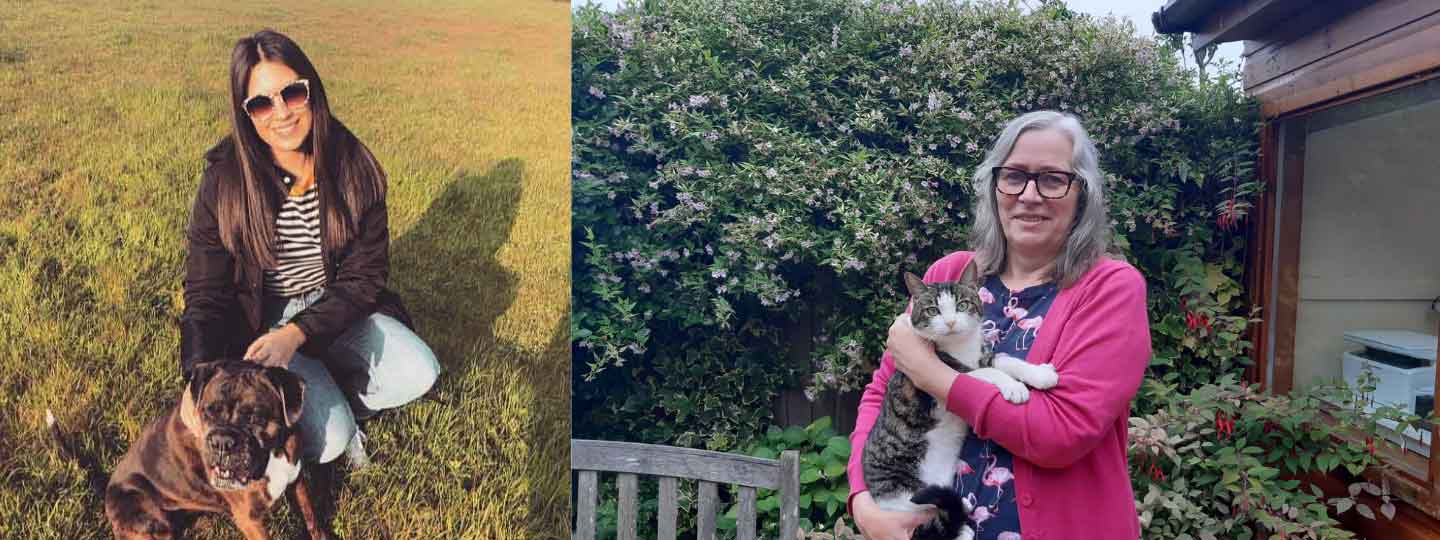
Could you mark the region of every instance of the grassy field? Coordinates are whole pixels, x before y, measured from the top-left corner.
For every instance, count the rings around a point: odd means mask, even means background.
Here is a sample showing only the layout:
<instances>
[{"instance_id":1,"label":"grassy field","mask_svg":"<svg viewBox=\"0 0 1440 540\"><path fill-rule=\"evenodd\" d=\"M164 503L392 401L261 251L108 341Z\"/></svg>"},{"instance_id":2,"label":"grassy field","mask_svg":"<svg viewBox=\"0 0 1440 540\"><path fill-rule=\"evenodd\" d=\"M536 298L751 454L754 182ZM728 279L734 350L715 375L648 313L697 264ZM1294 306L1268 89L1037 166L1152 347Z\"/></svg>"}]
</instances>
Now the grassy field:
<instances>
[{"instance_id":1,"label":"grassy field","mask_svg":"<svg viewBox=\"0 0 1440 540\"><path fill-rule=\"evenodd\" d=\"M562 538L568 536L569 70L569 5L551 1L391 2L146 2L117 7L110 2L54 3L0 0L0 487L0 538L109 539L99 496L88 490L82 468L55 455L43 430L43 411L50 407L85 452L112 468L144 423L175 403L182 386L177 363L184 229L207 149L228 131L228 55L237 38L269 26L299 42L324 76L334 112L377 154L390 176L391 286L402 295L445 369L436 388L418 402L368 422L372 466L356 471L334 469L332 510L321 512L341 538ZM304 538L297 514L282 502L269 521L276 538ZM240 538L227 519L206 516L197 522L190 539Z\"/></svg>"}]
</instances>

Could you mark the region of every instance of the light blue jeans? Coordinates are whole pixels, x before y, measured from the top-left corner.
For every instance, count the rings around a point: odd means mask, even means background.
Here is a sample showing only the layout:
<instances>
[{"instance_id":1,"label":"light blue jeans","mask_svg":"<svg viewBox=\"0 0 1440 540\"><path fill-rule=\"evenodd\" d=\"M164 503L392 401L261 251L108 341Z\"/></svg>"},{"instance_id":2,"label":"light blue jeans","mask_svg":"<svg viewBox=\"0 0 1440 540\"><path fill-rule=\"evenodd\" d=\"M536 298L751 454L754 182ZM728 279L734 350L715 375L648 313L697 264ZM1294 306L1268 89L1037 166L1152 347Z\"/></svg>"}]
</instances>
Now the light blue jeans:
<instances>
[{"instance_id":1,"label":"light blue jeans","mask_svg":"<svg viewBox=\"0 0 1440 540\"><path fill-rule=\"evenodd\" d=\"M327 351L327 359L311 358L297 352L286 367L306 381L299 427L303 436L305 460L325 464L339 456L357 432L356 416L366 417L378 410L396 407L417 399L432 387L441 369L430 347L402 323L391 317L376 313L361 321L337 338ZM300 296L280 298L267 298L264 304L264 320L270 329L282 327L295 315L319 299L323 291L323 287Z\"/></svg>"}]
</instances>

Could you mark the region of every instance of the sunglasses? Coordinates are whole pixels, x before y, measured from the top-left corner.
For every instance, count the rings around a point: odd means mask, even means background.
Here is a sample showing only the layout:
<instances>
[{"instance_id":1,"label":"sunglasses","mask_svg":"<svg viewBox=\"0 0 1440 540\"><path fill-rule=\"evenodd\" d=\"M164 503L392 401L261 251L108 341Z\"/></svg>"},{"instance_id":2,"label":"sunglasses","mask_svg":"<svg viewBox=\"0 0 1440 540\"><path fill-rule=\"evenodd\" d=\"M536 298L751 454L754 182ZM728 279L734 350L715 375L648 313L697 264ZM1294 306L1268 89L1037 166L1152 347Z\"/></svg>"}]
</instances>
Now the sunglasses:
<instances>
[{"instance_id":1,"label":"sunglasses","mask_svg":"<svg viewBox=\"0 0 1440 540\"><path fill-rule=\"evenodd\" d=\"M254 121L262 121L268 118L274 113L277 101L283 101L287 109L294 110L304 107L308 104L309 96L309 81L305 79L297 79L274 93L257 95L251 97L243 103L243 108Z\"/></svg>"}]
</instances>

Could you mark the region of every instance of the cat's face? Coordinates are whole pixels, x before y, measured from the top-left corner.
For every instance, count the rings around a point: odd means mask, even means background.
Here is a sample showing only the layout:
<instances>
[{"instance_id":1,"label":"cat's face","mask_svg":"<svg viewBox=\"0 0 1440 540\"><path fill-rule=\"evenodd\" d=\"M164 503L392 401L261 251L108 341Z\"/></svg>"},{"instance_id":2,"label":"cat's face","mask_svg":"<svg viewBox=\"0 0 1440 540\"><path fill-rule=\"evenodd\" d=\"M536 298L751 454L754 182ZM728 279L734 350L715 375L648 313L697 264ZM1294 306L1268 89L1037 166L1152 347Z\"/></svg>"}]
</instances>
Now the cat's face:
<instances>
[{"instance_id":1,"label":"cat's face","mask_svg":"<svg viewBox=\"0 0 1440 540\"><path fill-rule=\"evenodd\" d=\"M971 264L966 271L966 275L957 281L924 284L918 276L907 272L905 279L912 298L911 323L919 335L931 340L951 336L969 336L977 331L981 322L978 287L973 275L974 268Z\"/></svg>"}]
</instances>

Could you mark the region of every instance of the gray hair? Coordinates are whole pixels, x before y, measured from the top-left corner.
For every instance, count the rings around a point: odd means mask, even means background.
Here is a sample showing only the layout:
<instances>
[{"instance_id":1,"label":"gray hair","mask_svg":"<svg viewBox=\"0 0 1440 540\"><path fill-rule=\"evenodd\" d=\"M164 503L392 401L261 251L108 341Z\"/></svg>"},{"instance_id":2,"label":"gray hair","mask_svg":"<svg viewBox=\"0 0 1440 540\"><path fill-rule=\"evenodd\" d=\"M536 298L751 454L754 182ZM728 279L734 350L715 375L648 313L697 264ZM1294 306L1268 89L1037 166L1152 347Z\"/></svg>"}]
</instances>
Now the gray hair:
<instances>
[{"instance_id":1,"label":"gray hair","mask_svg":"<svg viewBox=\"0 0 1440 540\"><path fill-rule=\"evenodd\" d=\"M1075 217L1069 236L1056 261L1052 278L1063 288L1073 285L1107 249L1109 240L1108 213L1104 191L1104 177L1098 163L1097 151L1086 130L1075 116L1054 111L1034 111L1011 120L1004 128L980 165L975 169L971 179L975 194L974 218L970 238L977 268L982 276L995 275L1003 270L1007 255L1007 244L1000 221L991 172L992 168L1002 165L1013 149L1015 142L1022 133L1035 129L1056 129L1068 135L1073 145L1071 167L1083 183Z\"/></svg>"}]
</instances>

